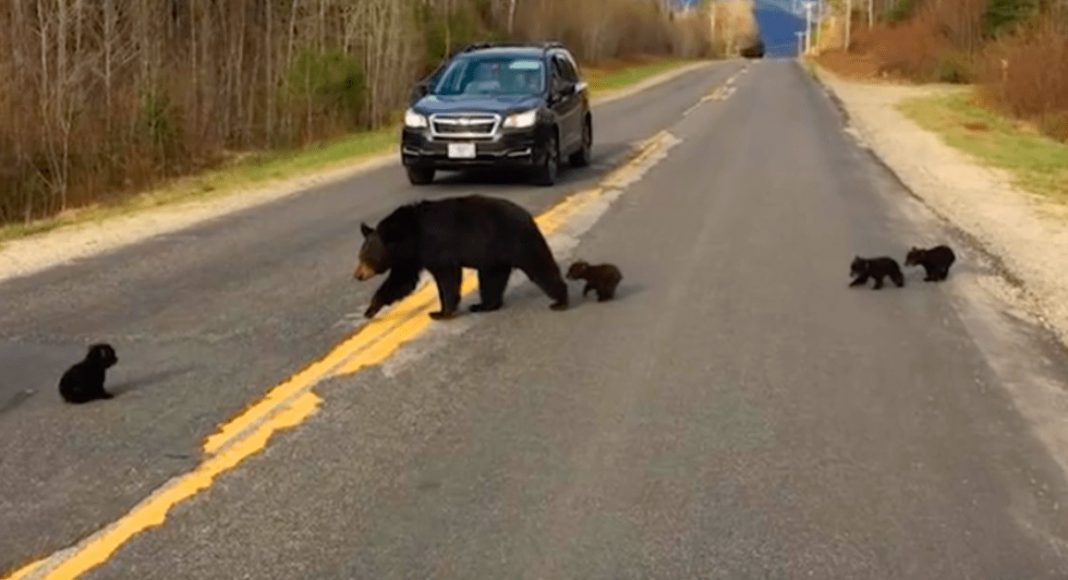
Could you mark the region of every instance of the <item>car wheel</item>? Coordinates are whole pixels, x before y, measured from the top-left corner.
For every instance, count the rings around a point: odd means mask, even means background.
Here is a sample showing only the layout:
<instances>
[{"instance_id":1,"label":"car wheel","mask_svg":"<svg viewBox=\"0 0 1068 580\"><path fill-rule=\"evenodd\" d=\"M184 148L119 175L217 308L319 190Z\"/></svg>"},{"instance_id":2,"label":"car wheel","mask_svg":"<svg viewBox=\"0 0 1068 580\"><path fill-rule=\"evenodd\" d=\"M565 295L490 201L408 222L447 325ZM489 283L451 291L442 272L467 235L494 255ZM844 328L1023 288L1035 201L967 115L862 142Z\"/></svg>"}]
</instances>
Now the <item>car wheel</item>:
<instances>
[{"instance_id":1,"label":"car wheel","mask_svg":"<svg viewBox=\"0 0 1068 580\"><path fill-rule=\"evenodd\" d=\"M536 184L543 186L551 186L555 184L559 169L559 146L556 136L552 134L549 138L545 146L545 152L541 163L535 171L534 180Z\"/></svg>"},{"instance_id":2,"label":"car wheel","mask_svg":"<svg viewBox=\"0 0 1068 580\"><path fill-rule=\"evenodd\" d=\"M408 178L410 183L417 186L422 185L427 185L433 182L435 174L435 170L431 168L412 167L410 166L406 168Z\"/></svg>"},{"instance_id":3,"label":"car wheel","mask_svg":"<svg viewBox=\"0 0 1068 580\"><path fill-rule=\"evenodd\" d=\"M572 154L569 158L570 164L575 167L585 167L589 165L591 161L592 139L592 126L588 119L584 124L582 142L580 149Z\"/></svg>"}]
</instances>

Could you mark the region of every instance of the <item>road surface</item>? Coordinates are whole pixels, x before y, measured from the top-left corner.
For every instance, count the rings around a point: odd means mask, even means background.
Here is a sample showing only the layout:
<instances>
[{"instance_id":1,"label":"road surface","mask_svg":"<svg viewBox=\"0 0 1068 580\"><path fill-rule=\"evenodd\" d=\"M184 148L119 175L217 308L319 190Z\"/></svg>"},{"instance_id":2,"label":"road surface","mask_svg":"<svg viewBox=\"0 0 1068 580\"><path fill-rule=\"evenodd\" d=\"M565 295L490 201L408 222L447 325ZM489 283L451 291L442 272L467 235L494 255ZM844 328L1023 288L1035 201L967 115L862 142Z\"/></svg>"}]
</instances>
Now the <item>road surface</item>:
<instances>
[{"instance_id":1,"label":"road surface","mask_svg":"<svg viewBox=\"0 0 1068 580\"><path fill-rule=\"evenodd\" d=\"M552 190L484 179L447 181L422 190L408 186L395 166L104 256L0 285L0 540L0 570L10 570L77 544L78 549L47 561L93 578L1068 578L1068 500L1061 433L1041 420L1042 397L1061 403L1068 370L1063 351L1039 328L1010 316L986 288L997 272L979 252L927 212L845 130L834 104L797 64L786 61L720 63L595 110L595 167L570 173ZM201 447L216 428L360 329L362 311L376 285L351 281L360 221L374 222L403 201L476 192L507 196L540 215L574 192L613 192L570 215L551 237L562 262L577 257L618 263L626 277L615 302L579 301L566 313L550 312L547 299L516 274L503 311L428 325L378 366L327 375L310 390L314 408L286 423L265 444L210 480L189 479L213 459ZM849 290L848 265L854 254L902 256L910 244L953 242L963 258L947 284L928 285L912 270L905 289ZM98 338L114 342L121 360L114 373L115 401L78 408L61 405L52 386L61 369ZM156 523L133 506L157 505L176 489L191 492ZM659 134L658 156L627 162L632 145ZM631 168L621 187L603 186L610 169ZM563 230L583 220L587 229L574 248ZM103 543L78 543L103 528ZM137 532L102 549L128 528Z\"/></svg>"}]
</instances>

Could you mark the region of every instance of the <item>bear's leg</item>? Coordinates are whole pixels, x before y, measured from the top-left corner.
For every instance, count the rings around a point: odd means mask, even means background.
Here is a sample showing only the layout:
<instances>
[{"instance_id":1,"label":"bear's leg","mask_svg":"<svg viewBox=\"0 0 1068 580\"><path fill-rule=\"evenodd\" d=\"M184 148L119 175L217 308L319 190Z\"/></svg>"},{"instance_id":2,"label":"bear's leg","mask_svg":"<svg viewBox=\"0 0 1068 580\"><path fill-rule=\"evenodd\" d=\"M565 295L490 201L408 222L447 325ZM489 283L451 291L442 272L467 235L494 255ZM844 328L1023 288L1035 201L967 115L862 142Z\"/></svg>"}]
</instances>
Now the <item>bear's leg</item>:
<instances>
[{"instance_id":1,"label":"bear's leg","mask_svg":"<svg viewBox=\"0 0 1068 580\"><path fill-rule=\"evenodd\" d=\"M584 299L590 291L594 290L594 288L592 284L588 282L587 282L583 290L583 291L582 295Z\"/></svg>"},{"instance_id":2,"label":"bear's leg","mask_svg":"<svg viewBox=\"0 0 1068 580\"><path fill-rule=\"evenodd\" d=\"M902 288L905 284L905 280L902 272L898 271L894 271L891 275L891 279L898 288Z\"/></svg>"},{"instance_id":3,"label":"bear's leg","mask_svg":"<svg viewBox=\"0 0 1068 580\"><path fill-rule=\"evenodd\" d=\"M568 306L568 287L561 277L555 262L550 259L548 263L544 263L533 266L528 265L520 267L524 274L554 301L550 307L554 310L565 310Z\"/></svg>"},{"instance_id":4,"label":"bear's leg","mask_svg":"<svg viewBox=\"0 0 1068 580\"><path fill-rule=\"evenodd\" d=\"M429 270L437 285L441 307L441 310L428 314L433 320L444 320L455 316L460 300L460 293L462 278L462 268L458 266L440 266Z\"/></svg>"},{"instance_id":5,"label":"bear's leg","mask_svg":"<svg viewBox=\"0 0 1068 580\"><path fill-rule=\"evenodd\" d=\"M613 299L615 294L615 285L608 285L607 287L603 288L598 291L598 301L603 302L608 301Z\"/></svg>"},{"instance_id":6,"label":"bear's leg","mask_svg":"<svg viewBox=\"0 0 1068 580\"><path fill-rule=\"evenodd\" d=\"M937 268L930 266L924 266L926 274L924 281L928 282L932 281L936 281L938 278Z\"/></svg>"},{"instance_id":7,"label":"bear's leg","mask_svg":"<svg viewBox=\"0 0 1068 580\"><path fill-rule=\"evenodd\" d=\"M470 306L471 312L489 312L497 310L503 305L503 297L511 271L511 266L497 266L480 269L478 272L481 303Z\"/></svg>"},{"instance_id":8,"label":"bear's leg","mask_svg":"<svg viewBox=\"0 0 1068 580\"><path fill-rule=\"evenodd\" d=\"M849 287L855 287L860 286L866 284L869 279L869 274L864 274L853 280Z\"/></svg>"},{"instance_id":9,"label":"bear's leg","mask_svg":"<svg viewBox=\"0 0 1068 580\"><path fill-rule=\"evenodd\" d=\"M882 275L876 275L875 278L875 284L873 287L874 290L878 290L882 288L883 286L884 280L884 276Z\"/></svg>"}]
</instances>

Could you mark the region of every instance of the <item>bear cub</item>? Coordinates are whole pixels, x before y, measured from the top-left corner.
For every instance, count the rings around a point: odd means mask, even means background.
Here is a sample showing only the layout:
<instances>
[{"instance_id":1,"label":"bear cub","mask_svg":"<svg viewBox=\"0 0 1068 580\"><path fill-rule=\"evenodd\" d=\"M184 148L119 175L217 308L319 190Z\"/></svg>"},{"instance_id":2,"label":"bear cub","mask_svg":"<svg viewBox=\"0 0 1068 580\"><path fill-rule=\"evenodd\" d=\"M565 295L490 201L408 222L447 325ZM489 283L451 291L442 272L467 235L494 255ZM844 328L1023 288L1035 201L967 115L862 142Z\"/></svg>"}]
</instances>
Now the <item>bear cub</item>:
<instances>
[{"instance_id":1,"label":"bear cub","mask_svg":"<svg viewBox=\"0 0 1068 580\"><path fill-rule=\"evenodd\" d=\"M118 361L114 348L110 345L105 343L90 345L85 359L69 368L61 378L59 385L59 391L63 399L69 403L79 404L101 399L110 399L114 397L104 389L106 370L115 365Z\"/></svg>"},{"instance_id":2,"label":"bear cub","mask_svg":"<svg viewBox=\"0 0 1068 580\"><path fill-rule=\"evenodd\" d=\"M875 278L874 291L883 288L884 278L889 277L899 288L904 286L904 277L898 264L894 259L887 257L881 257L869 259L859 257L855 257L851 265L850 273L855 279L851 282L850 287L865 285L870 278Z\"/></svg>"},{"instance_id":3,"label":"bear cub","mask_svg":"<svg viewBox=\"0 0 1068 580\"><path fill-rule=\"evenodd\" d=\"M582 294L584 298L591 290L595 291L598 301L602 302L612 299L619 284L622 279L622 275L618 267L612 264L591 265L585 261L579 260L572 264L567 272L566 277L571 280L585 280L586 284Z\"/></svg>"},{"instance_id":4,"label":"bear cub","mask_svg":"<svg viewBox=\"0 0 1068 580\"><path fill-rule=\"evenodd\" d=\"M926 273L925 281L944 281L948 276L949 271L956 259L955 253L948 245L939 245L929 249L911 248L906 257L905 266L922 266Z\"/></svg>"}]
</instances>

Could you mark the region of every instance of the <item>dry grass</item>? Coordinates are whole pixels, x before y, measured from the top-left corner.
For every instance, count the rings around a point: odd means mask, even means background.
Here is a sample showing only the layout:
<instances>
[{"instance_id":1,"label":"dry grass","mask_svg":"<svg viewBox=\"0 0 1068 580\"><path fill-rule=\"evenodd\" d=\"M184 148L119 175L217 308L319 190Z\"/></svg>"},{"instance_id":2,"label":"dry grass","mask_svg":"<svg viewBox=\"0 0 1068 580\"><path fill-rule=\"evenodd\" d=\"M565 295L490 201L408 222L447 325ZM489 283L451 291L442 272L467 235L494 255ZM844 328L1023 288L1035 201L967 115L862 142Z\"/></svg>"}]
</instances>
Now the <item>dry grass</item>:
<instances>
[{"instance_id":1,"label":"dry grass","mask_svg":"<svg viewBox=\"0 0 1068 580\"><path fill-rule=\"evenodd\" d=\"M1043 21L1013 37L998 42L988 50L984 89L986 98L1001 110L1015 117L1031 121L1049 136L1068 142L1068 37L1048 21Z\"/></svg>"},{"instance_id":2,"label":"dry grass","mask_svg":"<svg viewBox=\"0 0 1068 580\"><path fill-rule=\"evenodd\" d=\"M913 17L901 23L877 26L872 29L856 26L850 53L830 52L820 57L821 64L844 76L856 78L889 78L902 81L921 82L970 83L976 76L977 61L974 56L981 45L981 18L984 5L983 0L943 0L921 6Z\"/></svg>"},{"instance_id":3,"label":"dry grass","mask_svg":"<svg viewBox=\"0 0 1068 580\"><path fill-rule=\"evenodd\" d=\"M1008 171L1022 188L1060 202L1068 202L1068 145L1046 137L1027 124L1009 119L992 111L971 91L959 91L951 94L907 100L900 107L905 114L925 128L940 135L951 146L965 152L987 165Z\"/></svg>"}]
</instances>

